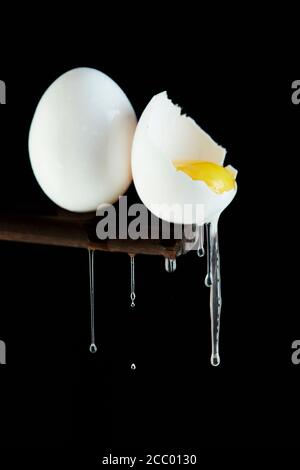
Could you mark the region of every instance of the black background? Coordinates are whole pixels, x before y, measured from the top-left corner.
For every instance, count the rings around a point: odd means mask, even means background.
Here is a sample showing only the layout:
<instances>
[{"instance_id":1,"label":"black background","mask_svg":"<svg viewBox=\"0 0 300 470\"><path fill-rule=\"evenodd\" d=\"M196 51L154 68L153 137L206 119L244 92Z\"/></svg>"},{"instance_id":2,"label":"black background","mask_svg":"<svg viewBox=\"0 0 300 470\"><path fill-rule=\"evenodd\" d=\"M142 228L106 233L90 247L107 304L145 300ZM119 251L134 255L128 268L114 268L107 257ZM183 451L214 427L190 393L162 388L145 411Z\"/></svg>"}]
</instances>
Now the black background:
<instances>
[{"instance_id":1,"label":"black background","mask_svg":"<svg viewBox=\"0 0 300 470\"><path fill-rule=\"evenodd\" d=\"M57 35L57 23L48 37L37 29L31 42L23 35L17 43L3 36L0 78L7 84L7 104L0 107L0 144L1 166L0 205L3 210L49 210L52 206L35 181L29 163L27 145L29 127L37 103L46 88L62 73L77 66L95 67L113 78L126 93L139 116L153 95L163 90L228 150L227 161L239 170L237 197L220 219L223 302L221 332L221 367L210 367L209 291L204 285L205 262L191 253L179 259L175 274L165 273L163 258L139 256L136 260L136 309L132 311L129 304L129 257L118 254L96 253L96 310L98 355L89 354L89 294L87 253L80 250L0 243L0 338L7 343L7 366L0 366L0 448L31 450L47 449L47 456L63 450L70 461L79 457L93 461L110 452L124 455L146 452L199 452L205 449L291 447L299 446L299 408L298 404L299 368L291 363L291 343L300 337L299 311L293 304L297 294L296 277L287 262L296 259L297 239L293 221L297 213L291 208L297 197L296 165L299 148L297 131L300 118L300 108L291 103L291 83L297 76L282 78L282 69L270 62L269 49L249 43L213 48L209 37L201 43L197 31L168 25L168 29L158 31L155 21L132 31L133 27L120 29L111 20L105 30L89 28L83 19L84 28L70 26L61 36ZM132 361L138 367L131 371Z\"/></svg>"}]
</instances>

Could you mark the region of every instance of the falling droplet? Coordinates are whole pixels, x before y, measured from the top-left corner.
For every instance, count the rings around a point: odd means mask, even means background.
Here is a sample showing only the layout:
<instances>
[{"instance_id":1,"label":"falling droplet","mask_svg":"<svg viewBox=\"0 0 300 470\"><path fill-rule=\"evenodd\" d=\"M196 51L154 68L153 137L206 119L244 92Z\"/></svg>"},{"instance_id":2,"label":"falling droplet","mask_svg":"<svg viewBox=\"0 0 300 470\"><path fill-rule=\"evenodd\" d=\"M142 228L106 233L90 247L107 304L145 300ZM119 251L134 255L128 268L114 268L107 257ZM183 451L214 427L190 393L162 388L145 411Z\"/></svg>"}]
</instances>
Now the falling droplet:
<instances>
[{"instance_id":1,"label":"falling droplet","mask_svg":"<svg viewBox=\"0 0 300 470\"><path fill-rule=\"evenodd\" d=\"M133 362L131 365L131 370L136 370L136 366Z\"/></svg>"},{"instance_id":2,"label":"falling droplet","mask_svg":"<svg viewBox=\"0 0 300 470\"><path fill-rule=\"evenodd\" d=\"M165 258L165 268L167 272L171 273L175 271L176 269L176 259L173 259Z\"/></svg>"},{"instance_id":3,"label":"falling droplet","mask_svg":"<svg viewBox=\"0 0 300 470\"><path fill-rule=\"evenodd\" d=\"M222 301L221 298L221 288L220 265L220 261L218 237L218 216L211 223L209 229L209 239L208 243L210 246L210 267L212 275L212 284L210 287L210 304L211 326L212 351L211 360L211 365L216 366L220 365L219 348L220 318Z\"/></svg>"},{"instance_id":4,"label":"falling droplet","mask_svg":"<svg viewBox=\"0 0 300 470\"><path fill-rule=\"evenodd\" d=\"M199 237L198 248L197 253L198 257L202 257L205 255L204 244L204 225L200 226L199 227Z\"/></svg>"},{"instance_id":5,"label":"falling droplet","mask_svg":"<svg viewBox=\"0 0 300 470\"><path fill-rule=\"evenodd\" d=\"M130 292L131 306L132 308L135 307L135 300L136 296L135 291L135 260L134 256L130 256L131 268L131 294Z\"/></svg>"},{"instance_id":6,"label":"falling droplet","mask_svg":"<svg viewBox=\"0 0 300 470\"><path fill-rule=\"evenodd\" d=\"M89 349L91 353L96 353L97 349L95 342L95 316L94 305L95 307L94 294L94 250L89 249L88 251L89 257L89 270L90 292L90 319L91 325L90 323L91 333L91 342L90 347Z\"/></svg>"},{"instance_id":7,"label":"falling droplet","mask_svg":"<svg viewBox=\"0 0 300 470\"><path fill-rule=\"evenodd\" d=\"M212 278L212 255L211 238L211 234L210 236L211 230L211 224L209 223L210 224L206 224L206 231L207 251L207 273L205 279L205 284L207 287L211 287L213 279Z\"/></svg>"}]
</instances>

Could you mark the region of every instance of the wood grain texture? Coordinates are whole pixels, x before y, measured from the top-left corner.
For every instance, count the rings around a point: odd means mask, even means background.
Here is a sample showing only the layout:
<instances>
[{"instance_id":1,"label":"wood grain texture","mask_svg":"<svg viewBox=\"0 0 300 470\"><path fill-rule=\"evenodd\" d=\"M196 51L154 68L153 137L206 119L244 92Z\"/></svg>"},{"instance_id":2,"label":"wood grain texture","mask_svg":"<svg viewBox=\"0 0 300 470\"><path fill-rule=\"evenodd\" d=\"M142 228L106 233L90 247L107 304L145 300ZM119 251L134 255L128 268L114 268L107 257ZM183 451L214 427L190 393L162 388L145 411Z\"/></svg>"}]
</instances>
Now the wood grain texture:
<instances>
[{"instance_id":1,"label":"wood grain texture","mask_svg":"<svg viewBox=\"0 0 300 470\"><path fill-rule=\"evenodd\" d=\"M58 209L55 213L47 214L25 213L16 214L12 213L0 214L0 240L6 241L31 243L89 249L93 249L99 251L118 252L127 253L133 255L139 254L160 255L169 258L174 259L183 253L183 241L174 239L168 240L150 240L113 239L102 241L97 238L96 233L96 227L98 220L93 214L78 214L65 211Z\"/></svg>"}]
</instances>

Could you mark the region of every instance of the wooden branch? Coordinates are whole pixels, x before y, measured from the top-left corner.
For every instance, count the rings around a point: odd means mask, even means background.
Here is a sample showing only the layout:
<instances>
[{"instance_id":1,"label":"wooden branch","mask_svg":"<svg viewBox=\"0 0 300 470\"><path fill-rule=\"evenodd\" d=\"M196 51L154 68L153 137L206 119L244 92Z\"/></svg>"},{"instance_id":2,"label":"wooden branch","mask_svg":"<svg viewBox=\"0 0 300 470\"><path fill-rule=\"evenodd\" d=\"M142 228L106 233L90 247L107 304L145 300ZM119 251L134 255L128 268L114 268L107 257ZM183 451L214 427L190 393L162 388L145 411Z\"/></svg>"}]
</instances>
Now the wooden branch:
<instances>
[{"instance_id":1,"label":"wooden branch","mask_svg":"<svg viewBox=\"0 0 300 470\"><path fill-rule=\"evenodd\" d=\"M183 246L184 244L182 240L150 240L113 239L102 241L97 238L96 233L96 225L99 220L92 214L77 214L62 210L58 210L52 214L14 214L12 213L0 214L0 240L70 247L92 249L100 251L119 252L127 253L133 255L138 254L161 255L168 258L173 259L183 253Z\"/></svg>"}]
</instances>

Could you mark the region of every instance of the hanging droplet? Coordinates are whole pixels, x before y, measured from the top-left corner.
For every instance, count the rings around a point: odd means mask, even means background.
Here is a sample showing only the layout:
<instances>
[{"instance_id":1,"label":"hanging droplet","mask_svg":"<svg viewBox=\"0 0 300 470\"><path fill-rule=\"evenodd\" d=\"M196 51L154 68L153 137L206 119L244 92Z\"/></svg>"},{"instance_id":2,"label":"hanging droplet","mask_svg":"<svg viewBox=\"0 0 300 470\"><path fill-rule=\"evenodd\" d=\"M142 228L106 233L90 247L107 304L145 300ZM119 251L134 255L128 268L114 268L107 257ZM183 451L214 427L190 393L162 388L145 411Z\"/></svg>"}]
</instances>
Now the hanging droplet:
<instances>
[{"instance_id":1,"label":"hanging droplet","mask_svg":"<svg viewBox=\"0 0 300 470\"><path fill-rule=\"evenodd\" d=\"M205 282L204 280L206 287L211 287L212 283L212 278L211 278L209 273L208 273L205 278Z\"/></svg>"},{"instance_id":2,"label":"hanging droplet","mask_svg":"<svg viewBox=\"0 0 300 470\"><path fill-rule=\"evenodd\" d=\"M131 293L130 297L131 299L131 306L132 308L135 307L135 299L136 297L135 293Z\"/></svg>"},{"instance_id":3,"label":"hanging droplet","mask_svg":"<svg viewBox=\"0 0 300 470\"><path fill-rule=\"evenodd\" d=\"M205 255L204 242L204 225L200 226L199 227L199 235L198 248L197 253L198 257L202 257Z\"/></svg>"},{"instance_id":4,"label":"hanging droplet","mask_svg":"<svg viewBox=\"0 0 300 470\"><path fill-rule=\"evenodd\" d=\"M89 257L89 270L90 292L90 319L91 325L90 323L91 333L91 342L90 347L89 349L91 353L96 353L97 351L97 347L95 343L95 313L94 306L95 308L94 283L94 250L89 249L88 251Z\"/></svg>"},{"instance_id":5,"label":"hanging droplet","mask_svg":"<svg viewBox=\"0 0 300 470\"><path fill-rule=\"evenodd\" d=\"M214 356L212 353L211 360L211 364L215 367L220 365L220 358L219 354L215 354Z\"/></svg>"},{"instance_id":6,"label":"hanging droplet","mask_svg":"<svg viewBox=\"0 0 300 470\"><path fill-rule=\"evenodd\" d=\"M167 272L171 273L175 271L176 269L176 259L173 259L165 258L165 268Z\"/></svg>"},{"instance_id":7,"label":"hanging droplet","mask_svg":"<svg viewBox=\"0 0 300 470\"><path fill-rule=\"evenodd\" d=\"M135 291L135 260L134 256L130 256L131 268L131 294L130 292L131 306L132 308L135 307L135 300L136 296Z\"/></svg>"},{"instance_id":8,"label":"hanging droplet","mask_svg":"<svg viewBox=\"0 0 300 470\"><path fill-rule=\"evenodd\" d=\"M96 344L93 343L91 344L89 349L91 353L95 353L97 352L97 348Z\"/></svg>"},{"instance_id":9,"label":"hanging droplet","mask_svg":"<svg viewBox=\"0 0 300 470\"><path fill-rule=\"evenodd\" d=\"M131 370L136 370L136 366L133 362L131 365Z\"/></svg>"},{"instance_id":10,"label":"hanging droplet","mask_svg":"<svg viewBox=\"0 0 300 470\"><path fill-rule=\"evenodd\" d=\"M222 301L221 298L221 286L220 265L220 261L218 237L218 217L211 222L209 229L210 261L210 267L212 275L212 284L210 287L210 304L211 326L212 352L211 359L211 363L214 367L220 365L219 348L220 318Z\"/></svg>"},{"instance_id":11,"label":"hanging droplet","mask_svg":"<svg viewBox=\"0 0 300 470\"><path fill-rule=\"evenodd\" d=\"M206 224L206 232L207 252L207 273L205 279L205 284L208 288L212 286L212 266L211 268L212 261L211 257L212 255L211 242L211 238L210 234L211 230L211 224L209 223L210 224Z\"/></svg>"}]
</instances>

